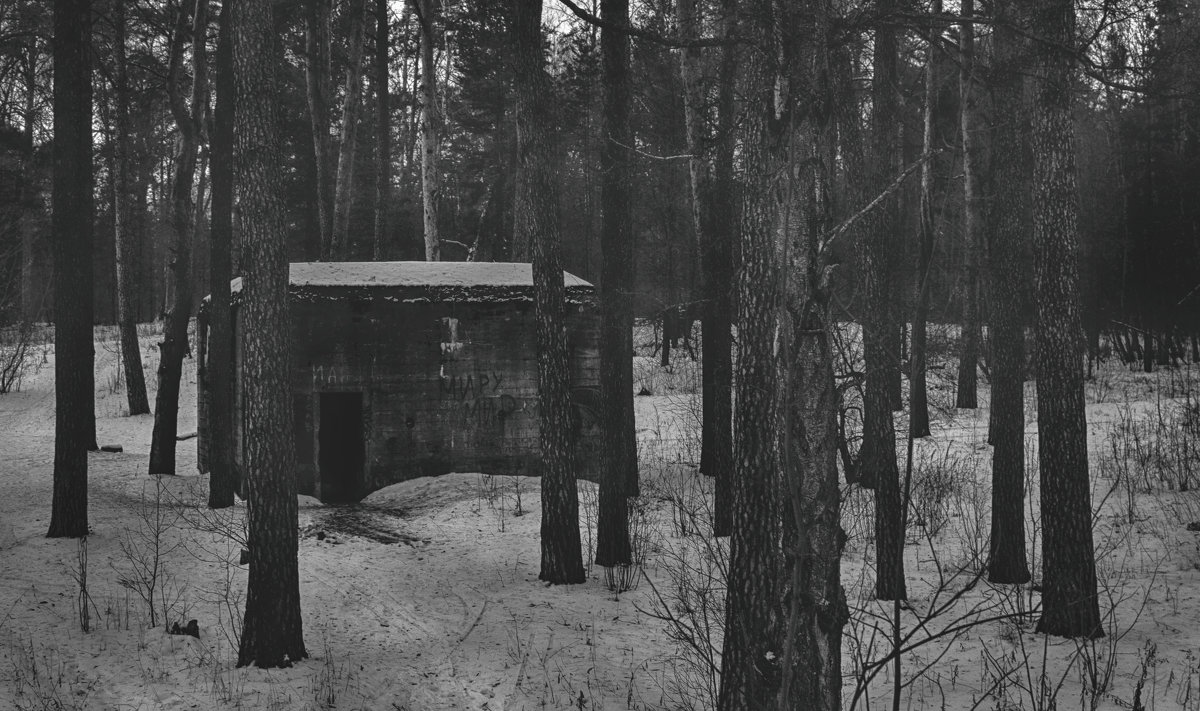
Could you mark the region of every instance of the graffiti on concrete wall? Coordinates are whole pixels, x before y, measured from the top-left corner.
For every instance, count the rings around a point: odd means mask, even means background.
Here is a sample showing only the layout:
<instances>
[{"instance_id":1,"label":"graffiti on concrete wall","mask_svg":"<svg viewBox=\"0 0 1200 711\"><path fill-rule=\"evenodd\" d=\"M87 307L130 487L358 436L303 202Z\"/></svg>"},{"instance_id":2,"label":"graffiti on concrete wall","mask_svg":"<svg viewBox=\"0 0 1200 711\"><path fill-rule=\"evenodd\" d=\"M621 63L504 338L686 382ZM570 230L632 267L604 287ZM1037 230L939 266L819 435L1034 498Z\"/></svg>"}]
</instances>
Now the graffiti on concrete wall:
<instances>
[{"instance_id":1,"label":"graffiti on concrete wall","mask_svg":"<svg viewBox=\"0 0 1200 711\"><path fill-rule=\"evenodd\" d=\"M489 371L475 374L459 375L448 375L442 374L439 379L439 388L442 398L463 401L498 396L504 380L504 374L496 371Z\"/></svg>"}]
</instances>

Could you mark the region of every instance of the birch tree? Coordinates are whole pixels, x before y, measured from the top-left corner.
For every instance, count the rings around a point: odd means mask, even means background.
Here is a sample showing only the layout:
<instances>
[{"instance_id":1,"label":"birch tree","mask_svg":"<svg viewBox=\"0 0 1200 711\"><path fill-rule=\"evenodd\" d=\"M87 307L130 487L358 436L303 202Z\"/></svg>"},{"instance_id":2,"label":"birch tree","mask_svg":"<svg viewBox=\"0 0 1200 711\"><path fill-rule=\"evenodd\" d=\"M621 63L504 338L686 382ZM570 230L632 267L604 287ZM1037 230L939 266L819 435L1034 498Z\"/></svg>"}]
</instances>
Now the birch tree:
<instances>
[{"instance_id":1,"label":"birch tree","mask_svg":"<svg viewBox=\"0 0 1200 711\"><path fill-rule=\"evenodd\" d=\"M840 581L835 402L822 234L826 234L831 166L818 165L832 136L828 78L830 5L824 0L783 4L758 0L746 3L738 26L758 44L746 51L741 93L747 106L740 128L744 157L746 188L739 227L743 258L738 280L738 353L736 377L734 499L719 710L741 709L839 709L841 628L848 616Z\"/></svg>"}]
</instances>

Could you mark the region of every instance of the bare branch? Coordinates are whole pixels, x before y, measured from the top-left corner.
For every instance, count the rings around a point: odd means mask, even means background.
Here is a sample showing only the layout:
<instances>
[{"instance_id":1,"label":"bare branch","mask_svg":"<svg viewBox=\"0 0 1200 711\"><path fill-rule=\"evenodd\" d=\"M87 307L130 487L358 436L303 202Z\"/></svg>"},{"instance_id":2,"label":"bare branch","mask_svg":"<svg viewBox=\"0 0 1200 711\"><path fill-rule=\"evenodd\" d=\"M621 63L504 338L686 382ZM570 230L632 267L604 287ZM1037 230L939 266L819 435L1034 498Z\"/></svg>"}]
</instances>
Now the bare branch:
<instances>
[{"instance_id":1,"label":"bare branch","mask_svg":"<svg viewBox=\"0 0 1200 711\"><path fill-rule=\"evenodd\" d=\"M633 26L630 24L613 22L601 18L581 7L571 0L557 0L577 17L594 26L606 29L611 29L626 33L630 36L647 40L654 43L673 48L717 47L738 43L739 39L730 37L684 39Z\"/></svg>"}]
</instances>

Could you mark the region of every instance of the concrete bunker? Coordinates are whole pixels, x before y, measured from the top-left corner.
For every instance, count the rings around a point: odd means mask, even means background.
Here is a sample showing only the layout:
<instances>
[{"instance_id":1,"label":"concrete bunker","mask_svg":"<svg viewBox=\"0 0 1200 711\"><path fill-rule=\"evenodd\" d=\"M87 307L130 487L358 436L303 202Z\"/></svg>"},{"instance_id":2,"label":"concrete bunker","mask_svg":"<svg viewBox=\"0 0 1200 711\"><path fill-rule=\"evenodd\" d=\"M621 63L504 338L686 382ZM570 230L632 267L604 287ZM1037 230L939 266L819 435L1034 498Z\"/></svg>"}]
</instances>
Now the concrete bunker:
<instances>
[{"instance_id":1,"label":"concrete bunker","mask_svg":"<svg viewBox=\"0 0 1200 711\"><path fill-rule=\"evenodd\" d=\"M291 373L299 491L327 502L355 502L379 488L408 479L457 471L507 475L538 475L540 466L533 282L529 263L423 262L330 263L293 263L290 268ZM595 408L599 378L598 317L592 284L564 272L571 384L576 416L578 477L597 480L600 436ZM240 279L233 280L235 464L241 472L245 459L246 424L242 382L244 334L239 316ZM207 300L198 319L200 471L208 471Z\"/></svg>"}]
</instances>

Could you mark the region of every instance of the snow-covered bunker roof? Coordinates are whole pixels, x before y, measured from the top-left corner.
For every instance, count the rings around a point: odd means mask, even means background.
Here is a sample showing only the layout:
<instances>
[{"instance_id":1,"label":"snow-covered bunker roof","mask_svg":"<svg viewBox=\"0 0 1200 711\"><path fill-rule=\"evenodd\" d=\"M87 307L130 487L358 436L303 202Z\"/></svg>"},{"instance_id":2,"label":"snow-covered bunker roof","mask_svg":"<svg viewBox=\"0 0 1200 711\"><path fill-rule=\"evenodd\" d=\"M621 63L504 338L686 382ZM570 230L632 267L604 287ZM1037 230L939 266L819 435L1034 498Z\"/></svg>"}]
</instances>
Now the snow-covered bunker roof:
<instances>
[{"instance_id":1,"label":"snow-covered bunker roof","mask_svg":"<svg viewBox=\"0 0 1200 711\"><path fill-rule=\"evenodd\" d=\"M308 300L342 297L365 291L374 297L401 302L501 302L533 300L532 268L530 263L393 261L389 262L296 262L290 264L289 289L293 297ZM564 271L564 281L568 301L576 302L587 298L595 291L591 283ZM241 277L232 280L231 287L236 302L242 286Z\"/></svg>"}]
</instances>

